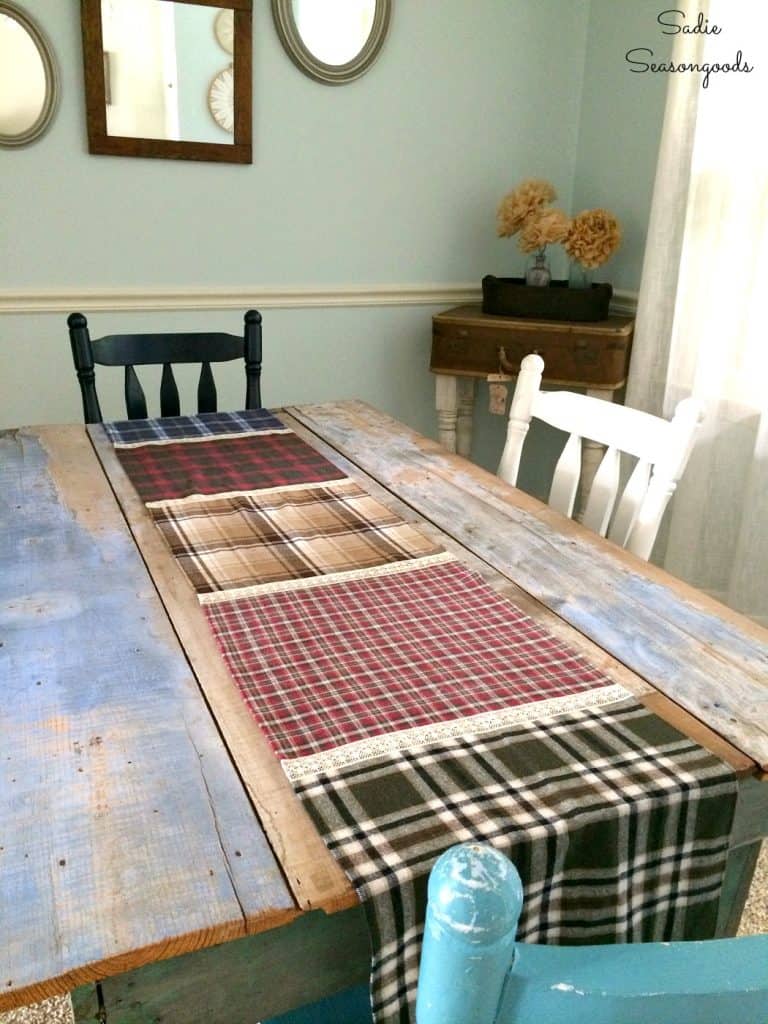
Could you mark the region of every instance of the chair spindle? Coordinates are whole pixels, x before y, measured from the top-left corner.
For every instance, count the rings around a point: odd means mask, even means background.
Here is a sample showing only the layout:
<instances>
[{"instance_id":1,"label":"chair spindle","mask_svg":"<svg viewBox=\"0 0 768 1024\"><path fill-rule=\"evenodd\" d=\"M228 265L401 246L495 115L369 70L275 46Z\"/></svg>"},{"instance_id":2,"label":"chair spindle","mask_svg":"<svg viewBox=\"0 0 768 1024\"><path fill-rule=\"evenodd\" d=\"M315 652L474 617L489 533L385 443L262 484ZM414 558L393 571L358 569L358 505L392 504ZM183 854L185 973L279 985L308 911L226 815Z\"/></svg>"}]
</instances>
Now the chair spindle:
<instances>
[{"instance_id":1,"label":"chair spindle","mask_svg":"<svg viewBox=\"0 0 768 1024\"><path fill-rule=\"evenodd\" d=\"M171 363L164 363L162 372L160 394L161 416L178 416L180 413L180 402L178 390L172 368Z\"/></svg>"},{"instance_id":2,"label":"chair spindle","mask_svg":"<svg viewBox=\"0 0 768 1024\"><path fill-rule=\"evenodd\" d=\"M608 534L609 539L621 546L625 547L635 526L641 504L647 492L651 473L651 464L644 460L638 460L624 490Z\"/></svg>"},{"instance_id":3,"label":"chair spindle","mask_svg":"<svg viewBox=\"0 0 768 1024\"><path fill-rule=\"evenodd\" d=\"M606 534L618 493L620 478L620 453L616 447L609 445L604 454L592 483L582 521L583 525L603 536Z\"/></svg>"},{"instance_id":4,"label":"chair spindle","mask_svg":"<svg viewBox=\"0 0 768 1024\"><path fill-rule=\"evenodd\" d=\"M581 471L581 438L573 433L569 438L557 463L549 496L549 504L558 511L569 517L572 515Z\"/></svg>"},{"instance_id":5,"label":"chair spindle","mask_svg":"<svg viewBox=\"0 0 768 1024\"><path fill-rule=\"evenodd\" d=\"M147 407L145 395L142 387L132 364L125 367L125 399L128 418L132 419L147 418Z\"/></svg>"}]
</instances>

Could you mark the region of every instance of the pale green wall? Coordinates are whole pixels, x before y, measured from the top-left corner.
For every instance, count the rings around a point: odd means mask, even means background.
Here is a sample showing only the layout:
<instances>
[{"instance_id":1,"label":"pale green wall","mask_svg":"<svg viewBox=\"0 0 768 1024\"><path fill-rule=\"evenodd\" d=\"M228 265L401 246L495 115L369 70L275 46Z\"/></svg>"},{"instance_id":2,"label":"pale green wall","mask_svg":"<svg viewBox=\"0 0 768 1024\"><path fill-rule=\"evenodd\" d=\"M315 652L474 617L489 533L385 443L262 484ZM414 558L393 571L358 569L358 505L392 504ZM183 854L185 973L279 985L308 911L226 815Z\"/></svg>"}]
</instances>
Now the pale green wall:
<instances>
[{"instance_id":1,"label":"pale green wall","mask_svg":"<svg viewBox=\"0 0 768 1024\"><path fill-rule=\"evenodd\" d=\"M526 175L552 180L566 209L596 179L607 182L598 198L624 218L627 205L644 217L652 178L658 110L636 105L632 123L609 121L625 142L599 149L584 143L598 131L596 59L601 51L620 48L620 18L601 0L572 0L396 0L390 33L379 61L368 74L348 87L325 87L300 74L283 52L275 33L267 0L256 0L254 16L254 164L247 166L89 156L85 132L78 5L25 0L53 41L61 72L63 101L52 128L38 144L16 151L0 149L2 240L0 291L162 286L283 287L452 284L479 281L485 273L518 274L524 263L512 241L495 238L494 210L505 191ZM433 306L265 310L265 400L268 404L359 395L434 436L433 381L427 369ZM0 316L0 425L78 420L81 416L63 315ZM160 313L105 313L89 315L95 335L118 329L238 329L241 311ZM488 390L479 387L475 458L491 468L496 463L503 439L503 421L484 412ZM614 69L611 84L614 109L628 111L641 89ZM240 372L233 370L224 385L223 403L241 403ZM636 131L643 141L629 176L624 174L626 141ZM631 240L628 266L640 265L639 234ZM629 270L622 287L638 287ZM605 5L607 21L594 10ZM106 413L120 412L106 400Z\"/></svg>"},{"instance_id":2,"label":"pale green wall","mask_svg":"<svg viewBox=\"0 0 768 1024\"><path fill-rule=\"evenodd\" d=\"M26 150L3 152L4 230L21 244L5 285L281 284L451 282L477 279L490 270L516 269L509 243L494 239L494 212L501 193L524 174L542 173L568 194L573 176L587 6L585 0L400 0L383 53L368 75L345 87L325 87L302 75L282 52L266 0L256 0L254 18L254 162L252 166L91 156L86 151L78 9L72 4L27 0L27 6L52 36L62 73L62 105L49 135Z\"/></svg>"},{"instance_id":3,"label":"pale green wall","mask_svg":"<svg viewBox=\"0 0 768 1024\"><path fill-rule=\"evenodd\" d=\"M609 209L620 219L624 234L621 246L602 272L615 288L634 291L639 288L644 248L666 92L667 75L633 73L625 58L626 51L638 47L648 47L654 51L656 59L664 60L670 49L672 37L663 35L655 19L663 7L655 0L591 0L590 8L574 191L574 211L601 206Z\"/></svg>"}]
</instances>

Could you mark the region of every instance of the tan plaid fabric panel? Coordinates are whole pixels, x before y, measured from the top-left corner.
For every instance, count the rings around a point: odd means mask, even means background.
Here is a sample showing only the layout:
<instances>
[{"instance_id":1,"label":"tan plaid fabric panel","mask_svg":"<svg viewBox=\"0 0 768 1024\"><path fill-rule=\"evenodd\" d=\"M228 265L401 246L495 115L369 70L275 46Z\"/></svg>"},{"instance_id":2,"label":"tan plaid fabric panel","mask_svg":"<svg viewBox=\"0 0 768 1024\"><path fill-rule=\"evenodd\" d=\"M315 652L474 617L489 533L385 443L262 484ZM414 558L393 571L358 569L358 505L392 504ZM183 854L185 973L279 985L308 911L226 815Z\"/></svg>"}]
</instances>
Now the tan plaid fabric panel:
<instances>
[{"instance_id":1,"label":"tan plaid fabric panel","mask_svg":"<svg viewBox=\"0 0 768 1024\"><path fill-rule=\"evenodd\" d=\"M313 487L188 500L149 509L156 523L198 593L210 593L260 584L370 568L438 553L443 550L348 479Z\"/></svg>"}]
</instances>

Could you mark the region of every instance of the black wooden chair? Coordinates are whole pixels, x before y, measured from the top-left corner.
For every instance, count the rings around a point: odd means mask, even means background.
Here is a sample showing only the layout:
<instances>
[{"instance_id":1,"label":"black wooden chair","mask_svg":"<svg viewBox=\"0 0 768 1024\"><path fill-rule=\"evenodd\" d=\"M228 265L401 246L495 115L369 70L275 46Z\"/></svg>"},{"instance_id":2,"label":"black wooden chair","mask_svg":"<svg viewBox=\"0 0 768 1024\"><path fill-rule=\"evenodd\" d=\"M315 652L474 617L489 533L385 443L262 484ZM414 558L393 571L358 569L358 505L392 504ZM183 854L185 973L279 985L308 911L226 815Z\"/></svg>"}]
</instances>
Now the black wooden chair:
<instances>
[{"instance_id":1,"label":"black wooden chair","mask_svg":"<svg viewBox=\"0 0 768 1024\"><path fill-rule=\"evenodd\" d=\"M262 353L260 312L249 310L244 316L244 337L222 333L180 333L111 335L96 339L90 339L86 317L80 313L72 313L67 319L74 363L81 390L85 423L102 423L102 415L96 390L94 364L125 367L125 400L128 419L147 418L146 396L133 367L140 365L163 365L160 392L161 416L180 416L179 394L172 368L173 363L202 363L197 391L197 412L217 412L217 394L210 363L244 359L246 379L245 409L261 408L260 382Z\"/></svg>"}]
</instances>

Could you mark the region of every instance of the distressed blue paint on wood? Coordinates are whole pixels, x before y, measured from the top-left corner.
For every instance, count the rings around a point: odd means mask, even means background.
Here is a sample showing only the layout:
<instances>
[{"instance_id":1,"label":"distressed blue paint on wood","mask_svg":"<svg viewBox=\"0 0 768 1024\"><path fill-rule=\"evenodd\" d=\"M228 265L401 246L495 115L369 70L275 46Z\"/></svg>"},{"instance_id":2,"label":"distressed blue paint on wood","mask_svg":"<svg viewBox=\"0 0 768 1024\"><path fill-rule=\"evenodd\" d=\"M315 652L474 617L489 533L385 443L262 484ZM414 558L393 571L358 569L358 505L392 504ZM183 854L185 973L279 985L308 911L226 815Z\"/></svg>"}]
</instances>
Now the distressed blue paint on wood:
<instances>
[{"instance_id":1,"label":"distressed blue paint on wood","mask_svg":"<svg viewBox=\"0 0 768 1024\"><path fill-rule=\"evenodd\" d=\"M700 942L594 946L554 947L513 943L522 904L522 889L517 871L505 856L487 845L465 844L452 848L440 857L430 875L428 908L418 987L417 1024L590 1024L724 1024L763 1024L768 1018L768 935Z\"/></svg>"},{"instance_id":2,"label":"distressed blue paint on wood","mask_svg":"<svg viewBox=\"0 0 768 1024\"><path fill-rule=\"evenodd\" d=\"M418 1024L493 1022L515 946L515 934L523 903L523 889L518 873L508 859L491 848L472 843L453 847L436 861L429 878L428 901L418 987L417 1016Z\"/></svg>"},{"instance_id":3,"label":"distressed blue paint on wood","mask_svg":"<svg viewBox=\"0 0 768 1024\"><path fill-rule=\"evenodd\" d=\"M233 937L291 916L295 906L112 496L82 427L0 434L0 910L0 1008L34 1001L94 977Z\"/></svg>"}]
</instances>

